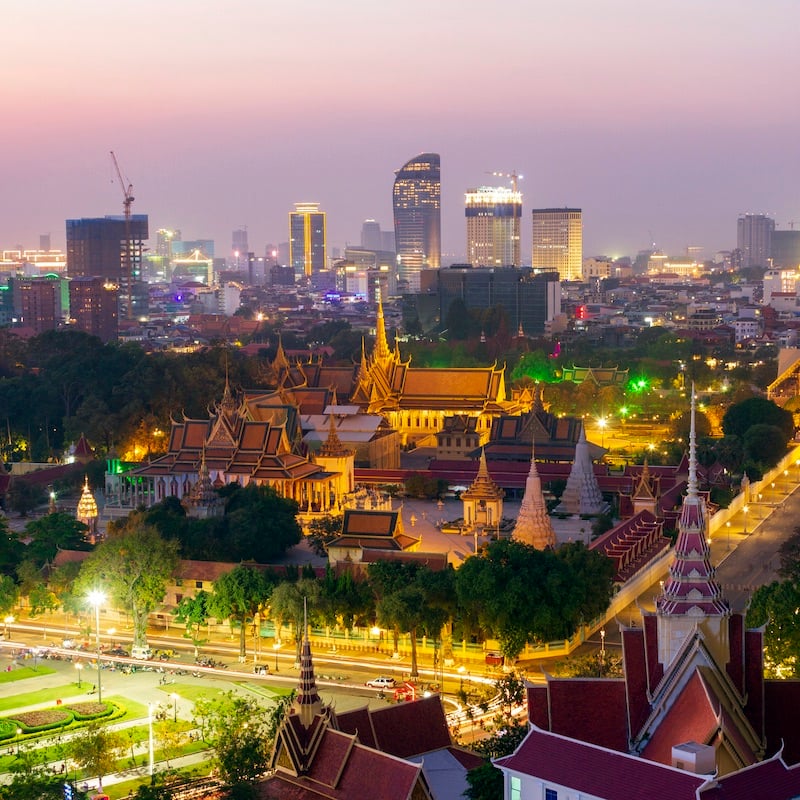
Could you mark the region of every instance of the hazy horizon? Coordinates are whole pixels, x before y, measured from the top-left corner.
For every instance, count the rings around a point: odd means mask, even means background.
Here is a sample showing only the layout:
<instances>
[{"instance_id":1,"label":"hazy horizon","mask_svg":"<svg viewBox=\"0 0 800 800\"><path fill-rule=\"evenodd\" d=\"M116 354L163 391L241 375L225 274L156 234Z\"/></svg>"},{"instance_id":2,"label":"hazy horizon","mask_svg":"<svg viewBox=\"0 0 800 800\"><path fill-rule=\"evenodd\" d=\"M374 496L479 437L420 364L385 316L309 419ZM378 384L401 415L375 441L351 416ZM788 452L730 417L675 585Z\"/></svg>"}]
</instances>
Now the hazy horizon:
<instances>
[{"instance_id":1,"label":"hazy horizon","mask_svg":"<svg viewBox=\"0 0 800 800\"><path fill-rule=\"evenodd\" d=\"M133 212L149 214L152 240L158 227L180 228L185 239L214 238L217 255L229 255L232 230L246 225L254 252L288 239L288 214L296 201L316 201L328 214L328 248L358 243L362 221L371 217L390 230L393 171L421 151L439 152L442 160L442 239L444 252L457 257L465 251L464 192L470 187L502 183L486 172L515 170L523 176L522 261L530 259L530 209L547 206L582 207L584 218L584 254L633 255L653 242L674 256L690 245L703 246L705 258L736 244L736 218L741 212L769 213L783 229L800 216L800 159L796 142L800 119L794 83L800 69L796 32L800 27L800 5L793 0L648 3L635 0L580 1L540 6L519 0L493 5L471 1L403 4L310 0L288 4L175 0L112 5L96 0L44 0L37 4L6 0L3 67L5 156L0 173L0 247L37 247L39 234L50 232L54 247L63 247L65 219L122 213L122 195L108 153L113 149L134 189Z\"/></svg>"}]
</instances>

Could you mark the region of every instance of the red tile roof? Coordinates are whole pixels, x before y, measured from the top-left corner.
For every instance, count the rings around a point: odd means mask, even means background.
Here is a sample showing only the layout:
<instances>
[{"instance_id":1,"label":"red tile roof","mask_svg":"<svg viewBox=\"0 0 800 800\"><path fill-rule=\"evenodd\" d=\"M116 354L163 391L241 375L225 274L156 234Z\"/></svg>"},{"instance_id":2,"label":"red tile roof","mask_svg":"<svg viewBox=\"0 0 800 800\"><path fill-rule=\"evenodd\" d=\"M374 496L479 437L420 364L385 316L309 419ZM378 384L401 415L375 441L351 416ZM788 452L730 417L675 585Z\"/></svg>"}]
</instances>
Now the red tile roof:
<instances>
[{"instance_id":1,"label":"red tile roof","mask_svg":"<svg viewBox=\"0 0 800 800\"><path fill-rule=\"evenodd\" d=\"M771 759L727 775L715 781L709 787L702 789L699 793L700 800L792 800L800 795L800 766L788 767L781 758L777 756Z\"/></svg>"},{"instance_id":2,"label":"red tile roof","mask_svg":"<svg viewBox=\"0 0 800 800\"><path fill-rule=\"evenodd\" d=\"M554 786L563 786L594 797L616 800L696 800L696 791L704 782L704 778L666 766L538 729L534 727L514 754L493 762L499 767L535 777Z\"/></svg>"}]
</instances>

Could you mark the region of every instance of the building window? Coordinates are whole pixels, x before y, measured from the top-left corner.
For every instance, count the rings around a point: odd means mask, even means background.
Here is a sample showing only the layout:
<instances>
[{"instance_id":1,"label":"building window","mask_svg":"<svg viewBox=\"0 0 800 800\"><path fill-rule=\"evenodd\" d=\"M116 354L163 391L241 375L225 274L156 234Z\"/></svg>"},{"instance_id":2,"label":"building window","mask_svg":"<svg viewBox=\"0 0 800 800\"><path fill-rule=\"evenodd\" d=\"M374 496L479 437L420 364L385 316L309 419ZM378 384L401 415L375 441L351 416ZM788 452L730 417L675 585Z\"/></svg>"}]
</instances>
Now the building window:
<instances>
[{"instance_id":1,"label":"building window","mask_svg":"<svg viewBox=\"0 0 800 800\"><path fill-rule=\"evenodd\" d=\"M175 581L175 585L179 587L183 586L183 579L181 578L177 578Z\"/></svg>"},{"instance_id":2,"label":"building window","mask_svg":"<svg viewBox=\"0 0 800 800\"><path fill-rule=\"evenodd\" d=\"M203 587L203 582L201 581L195 581L195 588L200 589L204 588Z\"/></svg>"},{"instance_id":3,"label":"building window","mask_svg":"<svg viewBox=\"0 0 800 800\"><path fill-rule=\"evenodd\" d=\"M178 604L182 601L183 597L183 594L176 593L175 598L176 604Z\"/></svg>"},{"instance_id":4,"label":"building window","mask_svg":"<svg viewBox=\"0 0 800 800\"><path fill-rule=\"evenodd\" d=\"M520 778L512 776L510 780L510 800L521 800L521 782Z\"/></svg>"},{"instance_id":5,"label":"building window","mask_svg":"<svg viewBox=\"0 0 800 800\"><path fill-rule=\"evenodd\" d=\"M557 790L546 788L545 791L545 800L558 800L558 794Z\"/></svg>"}]
</instances>

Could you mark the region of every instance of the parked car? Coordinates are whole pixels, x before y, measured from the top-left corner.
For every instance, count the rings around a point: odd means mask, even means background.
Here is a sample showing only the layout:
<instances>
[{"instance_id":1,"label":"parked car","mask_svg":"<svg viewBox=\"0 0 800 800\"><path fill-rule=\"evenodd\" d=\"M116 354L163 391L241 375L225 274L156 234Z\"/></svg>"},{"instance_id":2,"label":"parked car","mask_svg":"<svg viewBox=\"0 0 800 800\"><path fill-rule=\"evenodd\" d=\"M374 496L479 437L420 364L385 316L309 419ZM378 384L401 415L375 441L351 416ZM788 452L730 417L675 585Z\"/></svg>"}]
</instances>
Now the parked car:
<instances>
[{"instance_id":1,"label":"parked car","mask_svg":"<svg viewBox=\"0 0 800 800\"><path fill-rule=\"evenodd\" d=\"M74 640L67 638L62 641L62 647L66 649L72 649L76 647Z\"/></svg>"},{"instance_id":2,"label":"parked car","mask_svg":"<svg viewBox=\"0 0 800 800\"><path fill-rule=\"evenodd\" d=\"M131 649L131 657L135 659L144 660L150 660L154 657L151 648L148 646L133 646Z\"/></svg>"},{"instance_id":3,"label":"parked car","mask_svg":"<svg viewBox=\"0 0 800 800\"><path fill-rule=\"evenodd\" d=\"M395 684L395 679L390 676L380 676L367 681L365 685L370 688L381 689L392 688Z\"/></svg>"},{"instance_id":4,"label":"parked car","mask_svg":"<svg viewBox=\"0 0 800 800\"><path fill-rule=\"evenodd\" d=\"M121 647L116 647L107 651L107 655L115 656L120 657L129 657L129 652L125 649Z\"/></svg>"},{"instance_id":5,"label":"parked car","mask_svg":"<svg viewBox=\"0 0 800 800\"><path fill-rule=\"evenodd\" d=\"M265 664L255 665L253 669L254 674L259 675L265 675L269 674L269 666Z\"/></svg>"}]
</instances>

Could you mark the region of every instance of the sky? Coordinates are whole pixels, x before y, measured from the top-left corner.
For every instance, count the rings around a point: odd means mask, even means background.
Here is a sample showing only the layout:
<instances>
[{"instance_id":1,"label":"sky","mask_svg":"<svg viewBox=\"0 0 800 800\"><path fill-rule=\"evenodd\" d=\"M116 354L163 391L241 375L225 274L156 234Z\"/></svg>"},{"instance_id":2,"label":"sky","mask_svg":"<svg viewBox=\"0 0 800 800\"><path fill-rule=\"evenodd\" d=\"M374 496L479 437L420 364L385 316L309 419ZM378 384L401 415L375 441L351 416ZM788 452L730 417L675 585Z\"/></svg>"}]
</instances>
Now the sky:
<instances>
[{"instance_id":1,"label":"sky","mask_svg":"<svg viewBox=\"0 0 800 800\"><path fill-rule=\"evenodd\" d=\"M781 229L800 218L800 61L798 0L503 0L403 0L140 0L124 3L92 0L3 0L3 39L0 63L0 248L37 247L39 234L50 232L54 247L65 247L65 219L122 213L122 198L109 153L113 149L134 191L133 213L149 214L151 235L160 227L179 228L185 239L214 238L217 255L229 255L233 229L246 226L252 251L288 239L287 215L296 201L315 201L328 213L328 245L359 244L362 220L373 217L390 230L393 171L422 151L442 155L442 249L456 261L465 251L464 190L503 181L485 173L516 171L523 176L523 261L530 262L530 208L568 205L584 209L584 255L632 255L654 243L672 256L702 245L706 257L736 246L736 217L742 213L769 213Z\"/></svg>"}]
</instances>

